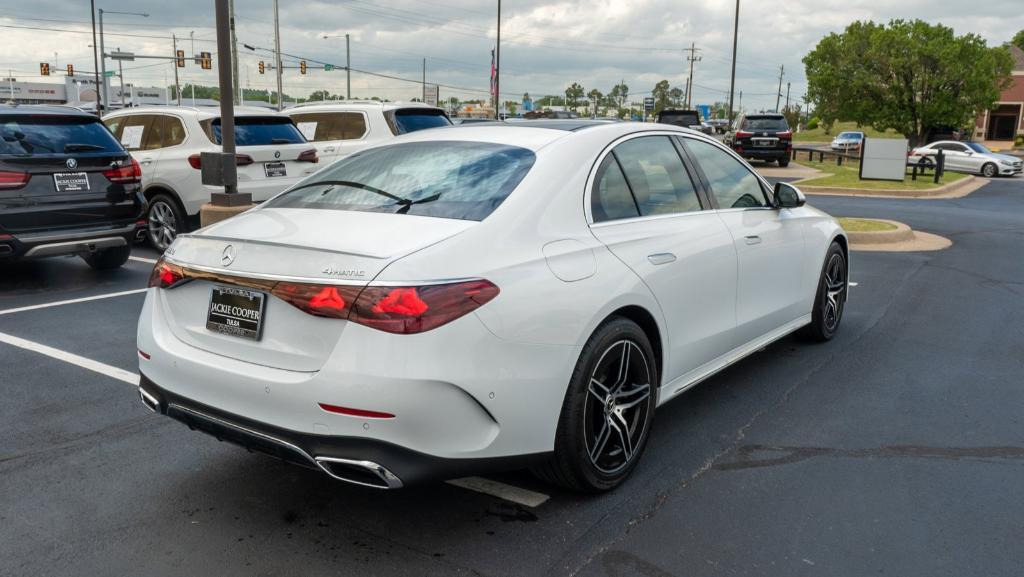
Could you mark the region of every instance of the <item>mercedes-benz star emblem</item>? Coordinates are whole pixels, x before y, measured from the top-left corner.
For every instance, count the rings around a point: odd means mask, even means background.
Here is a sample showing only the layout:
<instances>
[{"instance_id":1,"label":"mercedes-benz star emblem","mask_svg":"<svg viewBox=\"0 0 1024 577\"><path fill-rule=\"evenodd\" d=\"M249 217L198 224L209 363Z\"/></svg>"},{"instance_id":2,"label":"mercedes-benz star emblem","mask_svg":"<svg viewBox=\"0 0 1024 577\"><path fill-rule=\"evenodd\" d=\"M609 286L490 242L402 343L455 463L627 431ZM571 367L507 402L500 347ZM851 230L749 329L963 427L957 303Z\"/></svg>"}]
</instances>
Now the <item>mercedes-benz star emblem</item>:
<instances>
[{"instance_id":1,"label":"mercedes-benz star emblem","mask_svg":"<svg viewBox=\"0 0 1024 577\"><path fill-rule=\"evenodd\" d=\"M275 151L274 155L276 159L277 158L280 158L281 154L280 151Z\"/></svg>"},{"instance_id":2,"label":"mercedes-benz star emblem","mask_svg":"<svg viewBox=\"0 0 1024 577\"><path fill-rule=\"evenodd\" d=\"M76 168L78 164L76 159L72 158L68 158L66 162L66 164L67 168L71 169L75 169Z\"/></svg>"},{"instance_id":3,"label":"mercedes-benz star emblem","mask_svg":"<svg viewBox=\"0 0 1024 577\"><path fill-rule=\"evenodd\" d=\"M226 267L231 265L233 263L235 256L235 248L231 245L227 245L222 252L221 261L222 265Z\"/></svg>"}]
</instances>

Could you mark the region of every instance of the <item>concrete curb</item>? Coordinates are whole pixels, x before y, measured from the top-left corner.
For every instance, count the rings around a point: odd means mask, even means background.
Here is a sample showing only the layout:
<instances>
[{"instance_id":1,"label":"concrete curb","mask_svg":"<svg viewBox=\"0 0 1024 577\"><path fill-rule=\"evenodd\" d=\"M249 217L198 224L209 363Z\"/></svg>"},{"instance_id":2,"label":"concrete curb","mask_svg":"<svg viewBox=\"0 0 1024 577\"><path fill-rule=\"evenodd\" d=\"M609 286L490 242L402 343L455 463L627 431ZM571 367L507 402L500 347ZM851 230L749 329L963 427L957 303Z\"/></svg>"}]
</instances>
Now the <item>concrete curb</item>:
<instances>
[{"instance_id":1,"label":"concrete curb","mask_svg":"<svg viewBox=\"0 0 1024 577\"><path fill-rule=\"evenodd\" d=\"M827 187L802 185L802 181L793 182L805 193L810 194L848 196L866 196L882 198L902 198L927 199L960 198L968 195L988 183L988 179L973 176L969 176L961 180L932 189L922 190L870 189Z\"/></svg>"},{"instance_id":2,"label":"concrete curb","mask_svg":"<svg viewBox=\"0 0 1024 577\"><path fill-rule=\"evenodd\" d=\"M850 242L850 249L860 251L907 252L943 250L952 246L952 241L944 237L913 230L906 224L891 220L873 218L865 220L871 220L888 223L897 226L895 230L865 232L845 231Z\"/></svg>"},{"instance_id":3,"label":"concrete curb","mask_svg":"<svg viewBox=\"0 0 1024 577\"><path fill-rule=\"evenodd\" d=\"M852 244L887 244L910 241L914 240L914 233L908 225L895 221L883 219L872 218L864 220L869 220L887 223L896 226L895 230L871 231L846 231L847 237Z\"/></svg>"}]
</instances>

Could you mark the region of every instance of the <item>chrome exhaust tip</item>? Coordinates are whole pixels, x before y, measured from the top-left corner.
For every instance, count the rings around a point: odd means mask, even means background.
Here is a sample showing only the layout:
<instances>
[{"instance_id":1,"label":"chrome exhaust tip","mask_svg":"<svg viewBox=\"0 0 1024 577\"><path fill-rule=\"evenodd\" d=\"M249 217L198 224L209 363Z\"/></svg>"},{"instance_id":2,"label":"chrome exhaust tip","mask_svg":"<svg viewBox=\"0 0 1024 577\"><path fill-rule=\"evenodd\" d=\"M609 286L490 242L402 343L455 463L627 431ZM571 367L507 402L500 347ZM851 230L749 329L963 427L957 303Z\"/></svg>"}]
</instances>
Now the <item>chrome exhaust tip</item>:
<instances>
[{"instance_id":1,"label":"chrome exhaust tip","mask_svg":"<svg viewBox=\"0 0 1024 577\"><path fill-rule=\"evenodd\" d=\"M156 398L141 387L139 387L139 393L143 404L154 413L160 413L160 403Z\"/></svg>"},{"instance_id":2,"label":"chrome exhaust tip","mask_svg":"<svg viewBox=\"0 0 1024 577\"><path fill-rule=\"evenodd\" d=\"M404 485L399 478L386 468L376 463L370 461L318 456L315 460L316 464L327 474L334 479L353 484L380 489L399 489Z\"/></svg>"}]
</instances>

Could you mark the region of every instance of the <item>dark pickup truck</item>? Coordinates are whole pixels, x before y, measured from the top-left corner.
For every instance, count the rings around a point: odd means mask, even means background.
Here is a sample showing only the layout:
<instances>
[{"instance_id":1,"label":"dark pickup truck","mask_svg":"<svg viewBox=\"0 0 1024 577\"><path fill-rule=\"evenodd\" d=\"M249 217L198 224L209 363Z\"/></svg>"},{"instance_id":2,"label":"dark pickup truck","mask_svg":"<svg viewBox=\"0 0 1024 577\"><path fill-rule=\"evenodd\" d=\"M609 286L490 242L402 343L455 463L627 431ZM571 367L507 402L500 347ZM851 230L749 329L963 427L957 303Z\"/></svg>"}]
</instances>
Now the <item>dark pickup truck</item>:
<instances>
[{"instance_id":1,"label":"dark pickup truck","mask_svg":"<svg viewBox=\"0 0 1024 577\"><path fill-rule=\"evenodd\" d=\"M55 106L23 106L0 104L0 262L60 255L79 255L93 268L108 269L122 266L129 257L137 226L142 218L145 202L140 190L141 169L97 117L74 108Z\"/></svg>"},{"instance_id":2,"label":"dark pickup truck","mask_svg":"<svg viewBox=\"0 0 1024 577\"><path fill-rule=\"evenodd\" d=\"M780 167L788 166L792 151L792 133L784 116L780 114L765 113L744 115L738 119L733 130L726 134L723 142L732 148L736 153L745 158L770 162L777 161Z\"/></svg>"}]
</instances>

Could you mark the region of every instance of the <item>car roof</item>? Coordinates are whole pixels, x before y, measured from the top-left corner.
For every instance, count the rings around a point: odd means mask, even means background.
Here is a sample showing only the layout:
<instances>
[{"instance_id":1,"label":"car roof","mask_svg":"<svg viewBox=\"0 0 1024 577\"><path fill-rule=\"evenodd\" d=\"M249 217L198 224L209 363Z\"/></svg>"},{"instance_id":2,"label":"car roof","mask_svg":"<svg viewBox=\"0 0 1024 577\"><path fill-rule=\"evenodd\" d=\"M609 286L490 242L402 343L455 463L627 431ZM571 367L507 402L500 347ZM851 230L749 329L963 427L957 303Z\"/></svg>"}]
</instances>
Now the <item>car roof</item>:
<instances>
[{"instance_id":1,"label":"car roof","mask_svg":"<svg viewBox=\"0 0 1024 577\"><path fill-rule=\"evenodd\" d=\"M356 100L341 100L337 101L309 102L295 105L284 110L284 113L315 111L331 111L370 110L389 110L416 108L435 110L443 110L438 107L419 102L391 102Z\"/></svg>"},{"instance_id":2,"label":"car roof","mask_svg":"<svg viewBox=\"0 0 1024 577\"><path fill-rule=\"evenodd\" d=\"M542 128L547 129L573 132L593 127L606 125L614 123L614 121L601 119L525 119L523 120L516 119L503 122L493 121L486 123L469 123L477 127L486 125ZM468 125L463 128L469 128Z\"/></svg>"},{"instance_id":3,"label":"car roof","mask_svg":"<svg viewBox=\"0 0 1024 577\"><path fill-rule=\"evenodd\" d=\"M132 107L113 111L103 117L125 116L136 114L176 114L193 115L201 119L221 117L221 112L219 106L171 106L157 105L153 106ZM235 116L278 116L279 112L256 106L234 106Z\"/></svg>"},{"instance_id":4,"label":"car roof","mask_svg":"<svg viewBox=\"0 0 1024 577\"><path fill-rule=\"evenodd\" d=\"M756 114L746 114L745 117L748 118L785 118L781 113L758 113Z\"/></svg>"},{"instance_id":5,"label":"car roof","mask_svg":"<svg viewBox=\"0 0 1024 577\"><path fill-rule=\"evenodd\" d=\"M9 115L24 115L43 114L52 115L83 116L95 118L95 114L87 112L73 106L59 105L29 105L2 103L0 106L0 114Z\"/></svg>"},{"instance_id":6,"label":"car roof","mask_svg":"<svg viewBox=\"0 0 1024 577\"><path fill-rule=\"evenodd\" d=\"M697 131L671 125L651 123L584 120L553 120L477 123L468 125L427 129L400 136L394 141L388 142L459 141L486 142L521 147L536 151L556 141L564 139L587 138L591 135L601 134L610 141L626 135L641 132L674 132L709 139Z\"/></svg>"}]
</instances>

